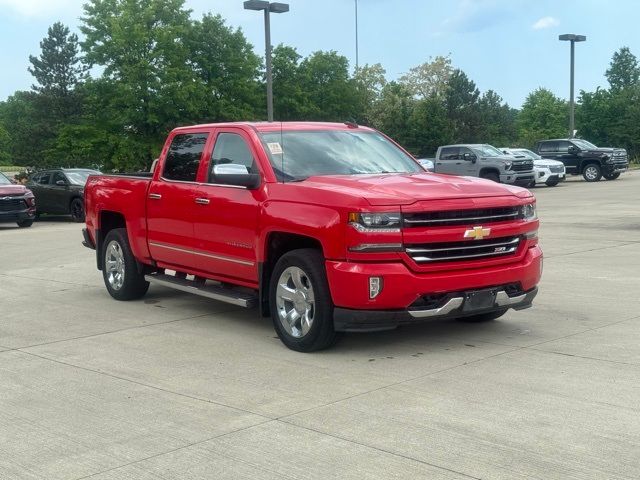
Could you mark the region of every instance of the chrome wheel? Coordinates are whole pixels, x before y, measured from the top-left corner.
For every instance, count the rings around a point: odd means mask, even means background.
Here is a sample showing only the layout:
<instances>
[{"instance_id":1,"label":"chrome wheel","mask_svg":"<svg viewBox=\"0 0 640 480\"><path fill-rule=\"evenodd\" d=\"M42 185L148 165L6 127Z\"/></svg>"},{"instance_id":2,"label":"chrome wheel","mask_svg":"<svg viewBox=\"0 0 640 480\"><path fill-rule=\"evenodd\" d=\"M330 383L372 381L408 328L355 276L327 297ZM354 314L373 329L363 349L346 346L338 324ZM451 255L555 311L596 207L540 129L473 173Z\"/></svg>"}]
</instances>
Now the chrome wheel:
<instances>
[{"instance_id":1,"label":"chrome wheel","mask_svg":"<svg viewBox=\"0 0 640 480\"><path fill-rule=\"evenodd\" d=\"M308 333L313 324L315 313L315 299L313 287L309 278L305 272L298 267L292 266L285 269L280 276L278 280L276 292L276 301L278 317L282 326L289 335L296 338L302 338Z\"/></svg>"},{"instance_id":2,"label":"chrome wheel","mask_svg":"<svg viewBox=\"0 0 640 480\"><path fill-rule=\"evenodd\" d=\"M588 181L589 180L595 180L598 178L599 172L598 168L593 166L589 166L585 169L584 174Z\"/></svg>"},{"instance_id":3,"label":"chrome wheel","mask_svg":"<svg viewBox=\"0 0 640 480\"><path fill-rule=\"evenodd\" d=\"M125 260L122 248L116 240L113 240L109 242L105 251L105 267L109 284L113 290L120 290L124 284L125 272Z\"/></svg>"}]
</instances>

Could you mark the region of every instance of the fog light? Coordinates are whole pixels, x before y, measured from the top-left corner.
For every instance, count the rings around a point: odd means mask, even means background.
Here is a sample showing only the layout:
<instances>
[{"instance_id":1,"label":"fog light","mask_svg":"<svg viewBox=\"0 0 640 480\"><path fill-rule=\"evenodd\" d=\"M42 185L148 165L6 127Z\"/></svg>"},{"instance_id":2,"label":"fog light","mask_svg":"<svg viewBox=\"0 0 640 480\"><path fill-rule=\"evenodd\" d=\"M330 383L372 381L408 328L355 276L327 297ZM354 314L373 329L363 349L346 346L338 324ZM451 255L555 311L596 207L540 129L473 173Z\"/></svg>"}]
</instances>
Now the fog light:
<instances>
[{"instance_id":1,"label":"fog light","mask_svg":"<svg viewBox=\"0 0 640 480\"><path fill-rule=\"evenodd\" d=\"M383 277L369 277L369 295L370 299L376 298L382 290L383 286Z\"/></svg>"}]
</instances>

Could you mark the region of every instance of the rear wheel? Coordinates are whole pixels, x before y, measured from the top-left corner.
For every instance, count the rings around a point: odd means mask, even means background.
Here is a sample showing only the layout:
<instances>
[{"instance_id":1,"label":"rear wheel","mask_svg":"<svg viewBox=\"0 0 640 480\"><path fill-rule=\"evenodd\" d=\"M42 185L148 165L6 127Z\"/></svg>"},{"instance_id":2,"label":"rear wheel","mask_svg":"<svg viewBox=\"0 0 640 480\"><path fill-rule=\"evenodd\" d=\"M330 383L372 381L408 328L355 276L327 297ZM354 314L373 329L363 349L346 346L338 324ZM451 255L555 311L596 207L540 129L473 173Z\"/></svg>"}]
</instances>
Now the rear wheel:
<instances>
[{"instance_id":1,"label":"rear wheel","mask_svg":"<svg viewBox=\"0 0 640 480\"><path fill-rule=\"evenodd\" d=\"M281 341L290 349L302 352L309 352L324 349L334 344L338 336L333 327L333 305L325 272L324 257L317 249L299 249L287 253L279 259L271 275L269 302L274 327Z\"/></svg>"},{"instance_id":2,"label":"rear wheel","mask_svg":"<svg viewBox=\"0 0 640 480\"><path fill-rule=\"evenodd\" d=\"M27 228L32 226L33 222L33 220L31 219L26 219L28 220L24 220L17 222L17 225L21 228Z\"/></svg>"},{"instance_id":3,"label":"rear wheel","mask_svg":"<svg viewBox=\"0 0 640 480\"><path fill-rule=\"evenodd\" d=\"M494 172L492 172L482 173L481 178L482 178L493 181L499 183L500 179L498 174Z\"/></svg>"},{"instance_id":4,"label":"rear wheel","mask_svg":"<svg viewBox=\"0 0 640 480\"><path fill-rule=\"evenodd\" d=\"M123 301L136 299L145 295L149 287L149 283L144 280L144 273L139 271L137 263L132 253L129 243L126 229L121 228L110 230L104 241L102 253L103 263L102 273L105 285L109 293L114 299Z\"/></svg>"},{"instance_id":5,"label":"rear wheel","mask_svg":"<svg viewBox=\"0 0 640 480\"><path fill-rule=\"evenodd\" d=\"M509 309L500 309L500 310L492 312L481 314L463 317L458 318L459 321L471 323L477 323L491 321L496 319L504 315Z\"/></svg>"},{"instance_id":6,"label":"rear wheel","mask_svg":"<svg viewBox=\"0 0 640 480\"><path fill-rule=\"evenodd\" d=\"M620 172L612 172L614 173L605 174L603 175L605 179L610 180L614 180L620 177Z\"/></svg>"},{"instance_id":7,"label":"rear wheel","mask_svg":"<svg viewBox=\"0 0 640 480\"><path fill-rule=\"evenodd\" d=\"M588 164L583 171L583 178L588 182L598 182L602 177L601 167L597 164Z\"/></svg>"},{"instance_id":8,"label":"rear wheel","mask_svg":"<svg viewBox=\"0 0 640 480\"><path fill-rule=\"evenodd\" d=\"M85 219L84 204L83 200L79 198L76 198L71 201L70 206L70 212L73 220L78 223L83 222Z\"/></svg>"}]
</instances>

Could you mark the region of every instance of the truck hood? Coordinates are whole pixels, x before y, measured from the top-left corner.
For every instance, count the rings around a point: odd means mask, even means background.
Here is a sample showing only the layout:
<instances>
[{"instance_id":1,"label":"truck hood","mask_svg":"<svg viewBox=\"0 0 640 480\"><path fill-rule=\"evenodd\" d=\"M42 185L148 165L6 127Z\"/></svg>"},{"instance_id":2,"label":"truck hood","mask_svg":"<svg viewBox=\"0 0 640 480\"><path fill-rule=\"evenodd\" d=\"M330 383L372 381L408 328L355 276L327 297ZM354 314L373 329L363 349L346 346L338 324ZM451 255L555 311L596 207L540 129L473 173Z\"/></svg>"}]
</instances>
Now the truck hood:
<instances>
[{"instance_id":1,"label":"truck hood","mask_svg":"<svg viewBox=\"0 0 640 480\"><path fill-rule=\"evenodd\" d=\"M500 184L487 180L472 177L454 176L425 173L421 174L384 174L370 175L320 176L310 177L300 184L312 188L327 189L345 194L364 198L372 205L378 206L389 205L408 205L418 201L503 196L515 196L521 198L531 197L531 193L523 188Z\"/></svg>"},{"instance_id":2,"label":"truck hood","mask_svg":"<svg viewBox=\"0 0 640 480\"><path fill-rule=\"evenodd\" d=\"M607 154L611 155L615 152L617 154L623 154L623 155L627 153L625 149L621 148L601 147L599 147L599 148L587 150L583 150L583 153L586 153L590 155Z\"/></svg>"},{"instance_id":3,"label":"truck hood","mask_svg":"<svg viewBox=\"0 0 640 480\"><path fill-rule=\"evenodd\" d=\"M7 196L21 196L31 191L23 185L11 185L0 185L0 197Z\"/></svg>"},{"instance_id":4,"label":"truck hood","mask_svg":"<svg viewBox=\"0 0 640 480\"><path fill-rule=\"evenodd\" d=\"M536 159L532 162L534 162L534 166L539 167L563 166L565 165L562 162L550 159L546 159L542 158L544 159Z\"/></svg>"}]
</instances>

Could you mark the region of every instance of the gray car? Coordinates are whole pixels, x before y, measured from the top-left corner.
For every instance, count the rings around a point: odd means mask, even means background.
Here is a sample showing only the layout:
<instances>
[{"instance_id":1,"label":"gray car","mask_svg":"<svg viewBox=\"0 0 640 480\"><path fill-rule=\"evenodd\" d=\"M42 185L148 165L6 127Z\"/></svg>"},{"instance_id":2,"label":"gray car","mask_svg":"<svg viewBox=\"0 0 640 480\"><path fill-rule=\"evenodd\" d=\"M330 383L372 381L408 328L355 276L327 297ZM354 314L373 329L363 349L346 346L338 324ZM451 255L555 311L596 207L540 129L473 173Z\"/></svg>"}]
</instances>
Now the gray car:
<instances>
[{"instance_id":1,"label":"gray car","mask_svg":"<svg viewBox=\"0 0 640 480\"><path fill-rule=\"evenodd\" d=\"M479 177L502 183L524 186L530 186L535 184L535 178L533 170L533 160L520 158L505 154L493 146L486 144L459 144L438 147L435 161L435 172L439 173Z\"/></svg>"}]
</instances>

